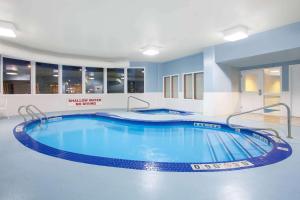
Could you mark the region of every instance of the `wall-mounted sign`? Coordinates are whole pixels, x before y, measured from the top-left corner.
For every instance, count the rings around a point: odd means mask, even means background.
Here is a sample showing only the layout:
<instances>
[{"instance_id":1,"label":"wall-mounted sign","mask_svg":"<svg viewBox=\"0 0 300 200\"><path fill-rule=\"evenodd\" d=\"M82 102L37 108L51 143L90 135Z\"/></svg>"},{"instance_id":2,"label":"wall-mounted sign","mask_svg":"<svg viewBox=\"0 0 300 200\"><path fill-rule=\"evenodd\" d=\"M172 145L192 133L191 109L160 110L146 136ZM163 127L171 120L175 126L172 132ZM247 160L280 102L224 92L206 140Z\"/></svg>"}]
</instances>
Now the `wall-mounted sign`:
<instances>
[{"instance_id":1,"label":"wall-mounted sign","mask_svg":"<svg viewBox=\"0 0 300 200\"><path fill-rule=\"evenodd\" d=\"M100 105L101 101L101 98L69 98L67 101L68 105L71 106L95 106Z\"/></svg>"}]
</instances>

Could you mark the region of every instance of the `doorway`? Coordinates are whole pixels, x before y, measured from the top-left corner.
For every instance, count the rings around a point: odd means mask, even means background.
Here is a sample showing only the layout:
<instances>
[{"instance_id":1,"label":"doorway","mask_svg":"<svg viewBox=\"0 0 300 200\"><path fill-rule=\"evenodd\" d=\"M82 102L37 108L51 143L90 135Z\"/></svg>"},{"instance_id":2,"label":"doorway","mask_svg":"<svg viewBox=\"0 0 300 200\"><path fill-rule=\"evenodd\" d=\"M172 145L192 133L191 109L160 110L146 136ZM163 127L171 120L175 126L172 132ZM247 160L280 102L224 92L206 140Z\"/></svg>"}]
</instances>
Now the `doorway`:
<instances>
[{"instance_id":1,"label":"doorway","mask_svg":"<svg viewBox=\"0 0 300 200\"><path fill-rule=\"evenodd\" d=\"M241 93L241 110L242 112L273 104L280 102L281 96L281 80L282 76L281 67L273 67L271 68L263 68L248 70L241 71L241 83L242 88ZM280 107L276 108L265 109L256 113L259 113L273 115L281 115L281 111Z\"/></svg>"}]
</instances>

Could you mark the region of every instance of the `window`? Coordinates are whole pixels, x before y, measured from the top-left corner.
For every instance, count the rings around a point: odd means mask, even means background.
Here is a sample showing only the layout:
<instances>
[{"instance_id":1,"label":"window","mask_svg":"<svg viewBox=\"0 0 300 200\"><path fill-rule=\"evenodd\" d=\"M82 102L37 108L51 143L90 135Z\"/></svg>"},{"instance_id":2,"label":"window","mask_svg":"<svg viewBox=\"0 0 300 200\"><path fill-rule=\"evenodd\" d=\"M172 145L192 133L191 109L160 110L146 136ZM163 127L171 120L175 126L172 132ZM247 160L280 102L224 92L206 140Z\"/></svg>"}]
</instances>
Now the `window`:
<instances>
[{"instance_id":1,"label":"window","mask_svg":"<svg viewBox=\"0 0 300 200\"><path fill-rule=\"evenodd\" d=\"M86 67L85 82L86 80L86 93L102 93L104 92L103 81L103 68L100 68Z\"/></svg>"},{"instance_id":2,"label":"window","mask_svg":"<svg viewBox=\"0 0 300 200\"><path fill-rule=\"evenodd\" d=\"M185 74L184 77L184 98L187 99L192 99L193 97L193 74Z\"/></svg>"},{"instance_id":3,"label":"window","mask_svg":"<svg viewBox=\"0 0 300 200\"><path fill-rule=\"evenodd\" d=\"M141 69L135 68L133 69L127 69L127 73L128 81L127 80L128 93L144 93L144 69Z\"/></svg>"},{"instance_id":4,"label":"window","mask_svg":"<svg viewBox=\"0 0 300 200\"><path fill-rule=\"evenodd\" d=\"M62 84L63 93L68 94L77 94L82 93L82 69L81 67L71 66L63 66L63 86Z\"/></svg>"},{"instance_id":5,"label":"window","mask_svg":"<svg viewBox=\"0 0 300 200\"><path fill-rule=\"evenodd\" d=\"M124 93L124 69L122 68L108 68L107 71L107 92L110 93Z\"/></svg>"},{"instance_id":6,"label":"window","mask_svg":"<svg viewBox=\"0 0 300 200\"><path fill-rule=\"evenodd\" d=\"M174 75L172 76L168 76L164 77L164 98L178 98L178 75Z\"/></svg>"},{"instance_id":7,"label":"window","mask_svg":"<svg viewBox=\"0 0 300 200\"><path fill-rule=\"evenodd\" d=\"M53 64L41 63L37 62L36 65L36 93L39 94L57 94L58 92L58 65Z\"/></svg>"},{"instance_id":8,"label":"window","mask_svg":"<svg viewBox=\"0 0 300 200\"><path fill-rule=\"evenodd\" d=\"M246 73L243 77L243 91L246 92L257 92L258 90L258 78L256 74L248 73Z\"/></svg>"},{"instance_id":9,"label":"window","mask_svg":"<svg viewBox=\"0 0 300 200\"><path fill-rule=\"evenodd\" d=\"M171 79L172 83L171 85L172 87L171 86L172 90L171 97L174 98L178 98L178 76L172 76Z\"/></svg>"},{"instance_id":10,"label":"window","mask_svg":"<svg viewBox=\"0 0 300 200\"><path fill-rule=\"evenodd\" d=\"M204 86L204 82L203 73L195 73L194 76L194 99L202 100L203 98L204 87L202 86Z\"/></svg>"},{"instance_id":11,"label":"window","mask_svg":"<svg viewBox=\"0 0 300 200\"><path fill-rule=\"evenodd\" d=\"M196 73L184 74L184 98L187 99L193 99L202 100L203 98L204 86L203 88L204 84L203 72L198 72Z\"/></svg>"},{"instance_id":12,"label":"window","mask_svg":"<svg viewBox=\"0 0 300 200\"><path fill-rule=\"evenodd\" d=\"M30 94L31 92L31 65L30 61L19 60L15 59L7 58L3 58L3 82L4 94Z\"/></svg>"},{"instance_id":13,"label":"window","mask_svg":"<svg viewBox=\"0 0 300 200\"><path fill-rule=\"evenodd\" d=\"M170 84L170 77L164 77L164 97L166 98L170 98L171 97Z\"/></svg>"}]
</instances>

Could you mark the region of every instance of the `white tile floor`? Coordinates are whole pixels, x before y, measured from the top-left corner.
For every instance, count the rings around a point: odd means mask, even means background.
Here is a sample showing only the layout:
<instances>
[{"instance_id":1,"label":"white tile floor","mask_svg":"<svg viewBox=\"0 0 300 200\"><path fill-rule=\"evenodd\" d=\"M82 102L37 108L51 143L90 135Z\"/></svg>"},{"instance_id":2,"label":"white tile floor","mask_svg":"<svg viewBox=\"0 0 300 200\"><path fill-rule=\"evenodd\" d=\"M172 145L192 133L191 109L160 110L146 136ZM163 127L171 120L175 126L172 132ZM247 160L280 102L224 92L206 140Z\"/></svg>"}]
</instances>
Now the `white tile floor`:
<instances>
[{"instance_id":1,"label":"white tile floor","mask_svg":"<svg viewBox=\"0 0 300 200\"><path fill-rule=\"evenodd\" d=\"M291 145L293 149L293 153L291 157L281 162L271 165L257 168L223 172L180 173L164 172L154 172L106 167L73 162L41 154L25 147L16 140L13 135L12 130L14 126L22 121L21 118L14 117L8 120L4 119L0 120L0 200L57 200L64 199L62 200L117 199L128 199L132 200L139 199L160 199L169 200L184 199L211 200L215 199L230 200L280 200L284 199L295 200L300 200L300 192L299 188L300 172L299 168L300 164L300 127L293 127L293 134L295 139L287 140ZM162 119L173 119L177 118L192 119L224 122L224 118L205 117L198 115L182 117L183 116L155 116L133 113L129 114L123 111L115 110L111 110L109 112L126 117L149 119L153 120ZM247 125L272 126L274 128L278 128L284 136L285 130L285 125L260 122L247 119L242 119L237 122Z\"/></svg>"}]
</instances>

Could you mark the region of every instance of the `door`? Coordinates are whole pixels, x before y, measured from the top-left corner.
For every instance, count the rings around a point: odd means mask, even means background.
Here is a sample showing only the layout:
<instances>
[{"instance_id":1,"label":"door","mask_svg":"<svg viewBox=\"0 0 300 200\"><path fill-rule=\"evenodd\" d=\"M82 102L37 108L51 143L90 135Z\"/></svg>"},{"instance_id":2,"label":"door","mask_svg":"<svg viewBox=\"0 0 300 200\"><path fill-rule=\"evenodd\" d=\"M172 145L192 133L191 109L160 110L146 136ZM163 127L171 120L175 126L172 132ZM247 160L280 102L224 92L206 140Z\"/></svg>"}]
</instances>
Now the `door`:
<instances>
[{"instance_id":1,"label":"door","mask_svg":"<svg viewBox=\"0 0 300 200\"><path fill-rule=\"evenodd\" d=\"M254 70L249 70L241 71L241 83L242 88L241 93L241 111L243 112L247 111L261 107L263 107L263 78L263 69L252 69ZM259 111L260 114L263 111Z\"/></svg>"},{"instance_id":2,"label":"door","mask_svg":"<svg viewBox=\"0 0 300 200\"><path fill-rule=\"evenodd\" d=\"M247 111L261 107L274 104L279 103L281 98L281 67L274 67L270 68L263 68L250 70L246 70L241 72L242 80L241 79L242 84L241 103L241 111ZM256 112L258 113L262 113L270 115L281 115L281 107L273 107Z\"/></svg>"},{"instance_id":3,"label":"door","mask_svg":"<svg viewBox=\"0 0 300 200\"><path fill-rule=\"evenodd\" d=\"M263 90L264 106L275 104L281 102L281 77L282 72L281 71L281 67L273 67L271 68L265 68L264 71ZM280 107L274 107L263 110L265 114L274 115L282 115L282 110L281 112L282 107L278 106Z\"/></svg>"},{"instance_id":4,"label":"door","mask_svg":"<svg viewBox=\"0 0 300 200\"><path fill-rule=\"evenodd\" d=\"M300 65L298 64L299 65L294 65L290 66L290 74L291 80L290 80L291 98L291 102L292 116L299 117L300 117L300 83L299 79L300 75Z\"/></svg>"}]
</instances>

